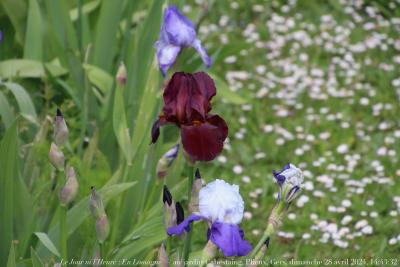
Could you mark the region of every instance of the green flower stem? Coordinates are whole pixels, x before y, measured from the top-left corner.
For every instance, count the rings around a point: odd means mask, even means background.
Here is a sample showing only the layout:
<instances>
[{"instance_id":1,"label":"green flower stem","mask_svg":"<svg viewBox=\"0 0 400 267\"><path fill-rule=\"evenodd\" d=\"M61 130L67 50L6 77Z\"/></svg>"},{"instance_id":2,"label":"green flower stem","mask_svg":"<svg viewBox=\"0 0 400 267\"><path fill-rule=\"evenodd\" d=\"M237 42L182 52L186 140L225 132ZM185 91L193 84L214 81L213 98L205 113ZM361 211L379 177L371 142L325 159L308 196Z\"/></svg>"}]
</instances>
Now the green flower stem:
<instances>
[{"instance_id":1,"label":"green flower stem","mask_svg":"<svg viewBox=\"0 0 400 267\"><path fill-rule=\"evenodd\" d=\"M60 234L60 244L61 258L68 261L67 256L67 227L66 223L67 219L67 212L68 208L65 206L60 204L59 218ZM65 170L58 170L56 179L57 187L55 191L59 194L60 193L65 181Z\"/></svg>"},{"instance_id":2,"label":"green flower stem","mask_svg":"<svg viewBox=\"0 0 400 267\"><path fill-rule=\"evenodd\" d=\"M67 215L67 207L62 205L60 205L60 241L61 257L62 259L67 260L67 229L66 225Z\"/></svg>"},{"instance_id":3,"label":"green flower stem","mask_svg":"<svg viewBox=\"0 0 400 267\"><path fill-rule=\"evenodd\" d=\"M262 258L264 253L260 252L260 251L267 239L271 237L276 231L280 224L281 219L283 216L286 209L286 205L285 204L282 200L278 202L278 203L273 209L269 218L268 224L266 229L263 234L255 248L253 249L248 258L250 259L254 259L258 257Z\"/></svg>"},{"instance_id":4,"label":"green flower stem","mask_svg":"<svg viewBox=\"0 0 400 267\"><path fill-rule=\"evenodd\" d=\"M190 203L192 190L194 173L194 165L187 163L187 170L188 180L187 197L188 203ZM188 261L189 255L190 250L191 240L192 231L189 231L186 235L186 237L184 243L184 255L183 253L184 266L186 266L186 262Z\"/></svg>"},{"instance_id":5,"label":"green flower stem","mask_svg":"<svg viewBox=\"0 0 400 267\"><path fill-rule=\"evenodd\" d=\"M217 248L215 244L210 240L209 240L204 248L202 252L201 259L201 263L200 265L201 267L206 266L209 261L215 258L217 250Z\"/></svg>"},{"instance_id":6,"label":"green flower stem","mask_svg":"<svg viewBox=\"0 0 400 267\"><path fill-rule=\"evenodd\" d=\"M103 243L99 243L100 253L100 257L101 259L106 260L106 254L105 247Z\"/></svg>"},{"instance_id":7,"label":"green flower stem","mask_svg":"<svg viewBox=\"0 0 400 267\"><path fill-rule=\"evenodd\" d=\"M269 223L266 229L263 234L263 235L256 246L252 251L249 257L250 259L254 259L259 252L262 247L267 239L271 237L274 232L274 228L272 224L270 223Z\"/></svg>"}]
</instances>

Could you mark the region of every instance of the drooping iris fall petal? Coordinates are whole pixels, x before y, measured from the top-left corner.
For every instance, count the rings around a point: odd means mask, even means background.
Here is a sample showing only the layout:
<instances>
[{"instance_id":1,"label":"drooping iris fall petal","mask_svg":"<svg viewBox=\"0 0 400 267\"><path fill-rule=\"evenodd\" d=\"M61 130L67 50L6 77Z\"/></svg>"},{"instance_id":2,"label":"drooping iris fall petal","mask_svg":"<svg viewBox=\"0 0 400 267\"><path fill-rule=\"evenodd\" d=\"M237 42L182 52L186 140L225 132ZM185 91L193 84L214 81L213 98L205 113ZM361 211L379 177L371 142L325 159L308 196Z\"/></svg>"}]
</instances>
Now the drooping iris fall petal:
<instances>
[{"instance_id":1,"label":"drooping iris fall petal","mask_svg":"<svg viewBox=\"0 0 400 267\"><path fill-rule=\"evenodd\" d=\"M249 242L244 239L244 232L240 229L238 225L233 224L229 224L216 221L212 225L211 229L209 229L209 239L220 248L223 253L225 257L236 256L246 256L250 252L252 248Z\"/></svg>"},{"instance_id":2,"label":"drooping iris fall petal","mask_svg":"<svg viewBox=\"0 0 400 267\"><path fill-rule=\"evenodd\" d=\"M228 128L225 122L222 118L217 115L212 115L206 122L202 123L198 123L191 125L185 125L181 126L181 135L183 147L192 160L197 161L208 161L212 160L222 151L223 147L223 143L227 136L228 132Z\"/></svg>"}]
</instances>

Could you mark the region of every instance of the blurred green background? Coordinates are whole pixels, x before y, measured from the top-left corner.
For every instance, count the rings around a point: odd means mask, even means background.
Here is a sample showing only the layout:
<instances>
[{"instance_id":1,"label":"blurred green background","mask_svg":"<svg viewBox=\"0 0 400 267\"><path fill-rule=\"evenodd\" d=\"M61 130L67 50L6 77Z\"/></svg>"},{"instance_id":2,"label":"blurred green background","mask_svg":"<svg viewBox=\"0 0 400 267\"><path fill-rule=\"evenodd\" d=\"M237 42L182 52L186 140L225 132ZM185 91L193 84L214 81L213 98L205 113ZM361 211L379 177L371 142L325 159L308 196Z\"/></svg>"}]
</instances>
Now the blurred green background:
<instances>
[{"instance_id":1,"label":"blurred green background","mask_svg":"<svg viewBox=\"0 0 400 267\"><path fill-rule=\"evenodd\" d=\"M156 179L155 167L160 156L175 144L179 134L173 127L162 129L161 139L150 147L150 128L160 109L163 80L157 66L153 44L158 38L163 8L170 4L176 4L197 26L198 36L213 59L214 65L207 71L193 49L185 49L169 74L175 71L206 71L214 78L218 93L213 102L213 110L224 117L229 126L229 139L222 154L213 162L199 165L205 182L219 178L238 184L245 203L245 217L241 225L252 244L256 243L266 224L277 190L270 173L291 161L305 172L305 186L302 194L294 203L278 235L271 240L268 258L290 260L363 258L377 267L384 264L369 260L398 258L400 251L400 166L399 161L400 113L400 2L395 0L381 1L306 1L213 1L75 0L0 0L0 7L0 148L0 266L39 266L56 262L59 239L57 199L51 189L57 175L47 160L52 136L52 121L57 106L62 110L70 131L69 143L64 151L68 163L76 168L80 185L79 195L68 211L68 255L76 259L92 259L97 249L94 224L86 207L91 185L96 186L105 200L112 230L105 247L108 259L155 259L165 233L162 223L161 182ZM184 159L181 152L165 181L171 189L174 199L186 202L186 183L183 171ZM192 240L194 250L201 250L205 243L205 225L196 224ZM127 86L122 90L116 90L115 76L121 60L127 66ZM120 132L128 127L129 136ZM52 252L47 237L55 247Z\"/></svg>"}]
</instances>

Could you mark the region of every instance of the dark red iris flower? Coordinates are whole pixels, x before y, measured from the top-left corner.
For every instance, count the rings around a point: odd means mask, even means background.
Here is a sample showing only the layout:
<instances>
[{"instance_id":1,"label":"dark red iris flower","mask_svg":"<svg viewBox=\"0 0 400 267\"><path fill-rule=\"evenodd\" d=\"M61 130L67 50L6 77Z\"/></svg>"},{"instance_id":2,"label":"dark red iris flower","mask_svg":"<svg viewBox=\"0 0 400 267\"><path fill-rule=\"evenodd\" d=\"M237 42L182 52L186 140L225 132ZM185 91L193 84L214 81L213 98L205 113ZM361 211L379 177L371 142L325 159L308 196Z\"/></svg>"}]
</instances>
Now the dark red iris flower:
<instances>
[{"instance_id":1,"label":"dark red iris flower","mask_svg":"<svg viewBox=\"0 0 400 267\"><path fill-rule=\"evenodd\" d=\"M214 82L206 73L202 72L192 74L188 73L178 72L172 76L163 93L164 105L162 115L160 115L157 121L153 124L152 131L152 144L158 140L160 126L167 124L174 124L180 128L183 148L193 161L209 161L214 159L222 150L224 141L228 134L228 128L226 123L220 116L209 114L211 107L211 98L216 95L216 90Z\"/></svg>"}]
</instances>

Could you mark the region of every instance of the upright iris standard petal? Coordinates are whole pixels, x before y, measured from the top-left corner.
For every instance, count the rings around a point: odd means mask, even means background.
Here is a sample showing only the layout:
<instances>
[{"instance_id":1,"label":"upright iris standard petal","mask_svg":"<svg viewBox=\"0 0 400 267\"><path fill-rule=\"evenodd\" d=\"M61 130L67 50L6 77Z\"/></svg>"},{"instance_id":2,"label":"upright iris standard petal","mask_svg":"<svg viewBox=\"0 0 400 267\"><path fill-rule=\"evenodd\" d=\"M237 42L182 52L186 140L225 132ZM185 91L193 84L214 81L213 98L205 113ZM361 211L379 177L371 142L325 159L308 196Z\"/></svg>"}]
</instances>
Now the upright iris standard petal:
<instances>
[{"instance_id":1,"label":"upright iris standard petal","mask_svg":"<svg viewBox=\"0 0 400 267\"><path fill-rule=\"evenodd\" d=\"M194 25L188 18L181 14L176 6L171 6L165 9L163 20L160 31L160 35L159 39L155 44L159 66L162 72L163 76L166 76L168 70L174 63L178 55L182 48L192 46L197 50L206 66L211 67L211 60L202 46L200 41L196 37L196 33Z\"/></svg>"},{"instance_id":2,"label":"upright iris standard petal","mask_svg":"<svg viewBox=\"0 0 400 267\"><path fill-rule=\"evenodd\" d=\"M164 13L163 26L162 24L161 30L160 37L162 41L178 46L188 46L192 44L196 37L196 32L194 26L191 21L180 13L176 6L172 5L166 9Z\"/></svg>"},{"instance_id":3,"label":"upright iris standard petal","mask_svg":"<svg viewBox=\"0 0 400 267\"><path fill-rule=\"evenodd\" d=\"M211 228L209 231L209 237L212 242L218 246L226 257L235 256L246 256L250 252L252 248L248 241L244 240L244 235L242 230L237 225L233 224L222 223L217 221L213 223Z\"/></svg>"},{"instance_id":4,"label":"upright iris standard petal","mask_svg":"<svg viewBox=\"0 0 400 267\"><path fill-rule=\"evenodd\" d=\"M193 120L204 120L207 113L211 110L211 106L210 102L212 98L216 93L216 89L213 80L208 75L203 72L200 72L192 74L180 72L176 72L171 78L164 91L163 98L165 104L163 110L164 114L169 121L174 121L180 124L189 123Z\"/></svg>"},{"instance_id":5,"label":"upright iris standard petal","mask_svg":"<svg viewBox=\"0 0 400 267\"><path fill-rule=\"evenodd\" d=\"M219 221L227 223L235 224L239 224L243 218L244 206L244 202L242 198L239 193L239 187L236 185L231 185L223 180L217 178L216 180L208 184L200 190L199 195L199 208L200 214L206 218L211 221Z\"/></svg>"},{"instance_id":6,"label":"upright iris standard petal","mask_svg":"<svg viewBox=\"0 0 400 267\"><path fill-rule=\"evenodd\" d=\"M212 160L222 151L223 147L224 140L226 139L228 132L228 128L225 122L220 116L214 115L209 120L204 123L195 124L191 125L182 125L181 130L182 142L184 150L188 153L191 159L195 161L208 161Z\"/></svg>"}]
</instances>

